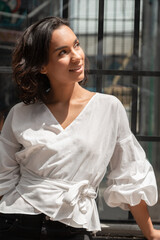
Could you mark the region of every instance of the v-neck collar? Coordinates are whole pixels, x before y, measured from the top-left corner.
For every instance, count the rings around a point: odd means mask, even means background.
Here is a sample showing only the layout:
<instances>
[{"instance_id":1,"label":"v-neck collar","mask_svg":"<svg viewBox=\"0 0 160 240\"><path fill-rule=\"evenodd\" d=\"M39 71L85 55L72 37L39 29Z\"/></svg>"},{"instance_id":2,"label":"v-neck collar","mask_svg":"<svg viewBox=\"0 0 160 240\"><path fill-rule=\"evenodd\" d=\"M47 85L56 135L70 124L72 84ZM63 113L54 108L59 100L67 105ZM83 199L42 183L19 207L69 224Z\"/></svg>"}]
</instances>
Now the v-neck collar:
<instances>
[{"instance_id":1,"label":"v-neck collar","mask_svg":"<svg viewBox=\"0 0 160 240\"><path fill-rule=\"evenodd\" d=\"M65 131L74 124L77 120L86 110L97 94L96 92L89 100L87 103L76 117L77 118L74 118L72 122L64 128L63 126L62 128L62 126L51 111L50 110L48 107L45 103L42 103L47 111L48 111L49 115L51 116L61 129L63 131Z\"/></svg>"}]
</instances>

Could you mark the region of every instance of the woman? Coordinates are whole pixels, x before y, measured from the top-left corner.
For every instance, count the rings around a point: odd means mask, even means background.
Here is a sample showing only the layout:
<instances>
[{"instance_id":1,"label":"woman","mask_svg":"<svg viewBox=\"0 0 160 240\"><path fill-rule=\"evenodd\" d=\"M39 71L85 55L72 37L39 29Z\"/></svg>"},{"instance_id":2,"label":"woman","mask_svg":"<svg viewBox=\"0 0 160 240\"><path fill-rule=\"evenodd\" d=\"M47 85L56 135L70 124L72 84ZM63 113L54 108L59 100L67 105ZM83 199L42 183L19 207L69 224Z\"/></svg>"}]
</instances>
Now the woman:
<instances>
[{"instance_id":1,"label":"woman","mask_svg":"<svg viewBox=\"0 0 160 240\"><path fill-rule=\"evenodd\" d=\"M111 170L107 187L103 197L110 206L119 206L125 209L130 209L147 239L160 239L160 231L154 229L145 204L152 205L157 202L157 191L155 177L151 166L145 157L144 152L130 131L125 111L121 103L113 96L90 92L80 86L85 80L85 56L77 38L66 21L55 17L48 17L34 24L25 31L13 54L13 72L19 91L22 102L12 108L4 124L0 141L0 195L3 196L0 203L0 239L54 239L92 239L91 232L100 231L100 226L95 199L97 195L96 190L104 176L109 162Z\"/></svg>"}]
</instances>

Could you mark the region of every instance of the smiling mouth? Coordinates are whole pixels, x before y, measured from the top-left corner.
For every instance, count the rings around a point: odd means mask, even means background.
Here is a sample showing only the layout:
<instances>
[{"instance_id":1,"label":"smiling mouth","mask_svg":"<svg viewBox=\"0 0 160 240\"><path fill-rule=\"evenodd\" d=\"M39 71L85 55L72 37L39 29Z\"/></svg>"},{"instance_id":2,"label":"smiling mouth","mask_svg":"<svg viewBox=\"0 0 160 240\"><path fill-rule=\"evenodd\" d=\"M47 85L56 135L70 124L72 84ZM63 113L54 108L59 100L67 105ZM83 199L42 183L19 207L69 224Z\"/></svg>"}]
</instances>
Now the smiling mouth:
<instances>
[{"instance_id":1,"label":"smiling mouth","mask_svg":"<svg viewBox=\"0 0 160 240\"><path fill-rule=\"evenodd\" d=\"M70 72L81 72L83 69L83 65L79 66L78 66L72 69L69 69Z\"/></svg>"}]
</instances>

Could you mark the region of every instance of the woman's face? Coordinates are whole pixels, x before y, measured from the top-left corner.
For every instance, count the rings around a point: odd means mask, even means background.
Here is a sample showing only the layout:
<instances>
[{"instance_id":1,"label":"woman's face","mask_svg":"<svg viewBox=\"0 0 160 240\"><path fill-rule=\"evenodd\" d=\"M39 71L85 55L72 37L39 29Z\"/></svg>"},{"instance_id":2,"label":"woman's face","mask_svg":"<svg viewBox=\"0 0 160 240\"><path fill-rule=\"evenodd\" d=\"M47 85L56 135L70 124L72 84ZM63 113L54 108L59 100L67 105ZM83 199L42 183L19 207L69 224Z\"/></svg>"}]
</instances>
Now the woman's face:
<instances>
[{"instance_id":1,"label":"woman's face","mask_svg":"<svg viewBox=\"0 0 160 240\"><path fill-rule=\"evenodd\" d=\"M85 63L84 60L85 58L84 53L80 46L79 41L73 32L68 26L64 25L62 25L57 29L53 31L49 50L49 60L48 64L42 67L41 73L43 73L47 75L49 79L51 86L55 86L61 84L69 84L81 81L84 79L84 67Z\"/></svg>"}]
</instances>

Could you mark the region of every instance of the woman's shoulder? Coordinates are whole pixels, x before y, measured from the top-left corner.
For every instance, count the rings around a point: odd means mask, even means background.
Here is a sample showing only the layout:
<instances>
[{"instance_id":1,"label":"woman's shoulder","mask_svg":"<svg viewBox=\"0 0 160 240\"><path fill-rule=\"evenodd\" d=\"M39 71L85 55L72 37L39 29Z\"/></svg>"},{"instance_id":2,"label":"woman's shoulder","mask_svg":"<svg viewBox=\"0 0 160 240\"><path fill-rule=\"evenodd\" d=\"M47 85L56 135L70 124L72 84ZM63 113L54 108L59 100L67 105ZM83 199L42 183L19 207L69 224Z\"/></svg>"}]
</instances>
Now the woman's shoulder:
<instances>
[{"instance_id":1,"label":"woman's shoulder","mask_svg":"<svg viewBox=\"0 0 160 240\"><path fill-rule=\"evenodd\" d=\"M121 104L120 100L116 97L115 96L103 93L100 93L96 92L97 97L97 101L101 102L99 103L101 104L105 104L109 105L116 106L120 104Z\"/></svg>"},{"instance_id":2,"label":"woman's shoulder","mask_svg":"<svg viewBox=\"0 0 160 240\"><path fill-rule=\"evenodd\" d=\"M14 111L15 110L21 109L25 106L27 105L22 102L19 102L17 103L10 109Z\"/></svg>"},{"instance_id":3,"label":"woman's shoulder","mask_svg":"<svg viewBox=\"0 0 160 240\"><path fill-rule=\"evenodd\" d=\"M42 104L39 102L38 102L31 104L25 104L24 102L20 102L16 104L10 109L13 109L13 111L17 111L22 110L28 111L33 109L34 110L40 105Z\"/></svg>"},{"instance_id":4,"label":"woman's shoulder","mask_svg":"<svg viewBox=\"0 0 160 240\"><path fill-rule=\"evenodd\" d=\"M43 104L39 102L32 104L26 104L22 102L18 102L20 103L15 104L10 110L9 114L12 115L16 116L22 119L27 118L27 117L39 112L41 112L41 107L42 109Z\"/></svg>"}]
</instances>

